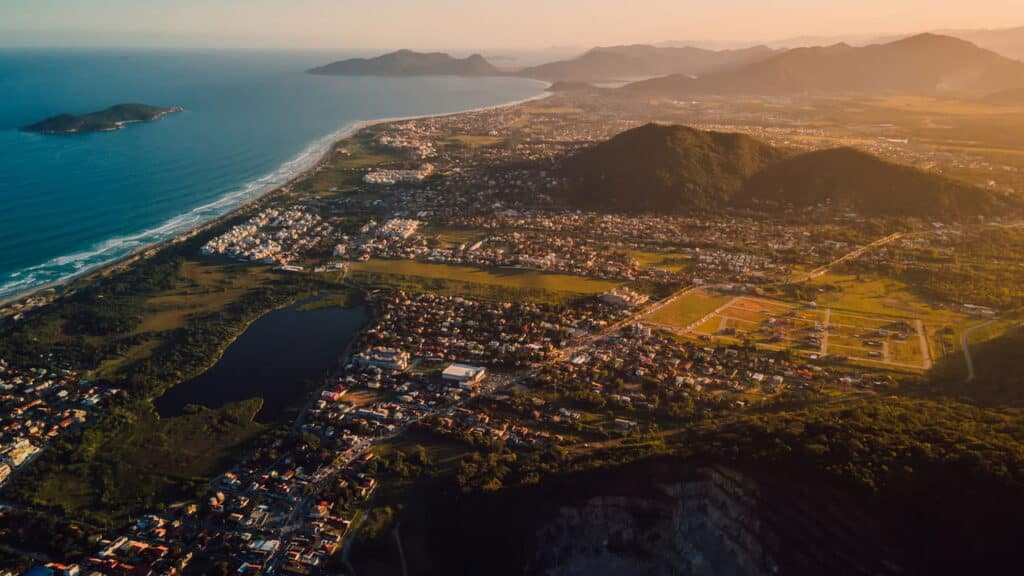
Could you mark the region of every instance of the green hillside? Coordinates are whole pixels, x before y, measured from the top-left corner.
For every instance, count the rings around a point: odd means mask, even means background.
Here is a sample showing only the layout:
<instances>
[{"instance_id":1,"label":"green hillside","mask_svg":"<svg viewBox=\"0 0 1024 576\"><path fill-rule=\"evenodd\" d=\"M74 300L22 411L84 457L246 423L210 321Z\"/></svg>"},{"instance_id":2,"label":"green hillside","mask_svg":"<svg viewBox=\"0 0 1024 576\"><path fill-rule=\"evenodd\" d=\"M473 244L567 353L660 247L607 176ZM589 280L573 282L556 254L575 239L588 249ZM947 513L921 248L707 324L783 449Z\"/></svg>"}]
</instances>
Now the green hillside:
<instances>
[{"instance_id":1,"label":"green hillside","mask_svg":"<svg viewBox=\"0 0 1024 576\"><path fill-rule=\"evenodd\" d=\"M117 130L130 123L154 121L170 113L180 112L182 108L164 108L134 103L125 103L116 105L101 111L80 115L62 114L48 118L36 123L23 127L22 131L49 134L67 134L102 131L110 131Z\"/></svg>"},{"instance_id":2,"label":"green hillside","mask_svg":"<svg viewBox=\"0 0 1024 576\"><path fill-rule=\"evenodd\" d=\"M567 182L563 197L574 205L595 209L631 212L672 212L716 209L740 191L748 178L763 168L782 159L785 153L745 135L700 131L687 127L650 124L619 134L610 140L595 146L568 160L562 169Z\"/></svg>"},{"instance_id":3,"label":"green hillside","mask_svg":"<svg viewBox=\"0 0 1024 576\"><path fill-rule=\"evenodd\" d=\"M1020 209L1020 202L999 196L994 192L911 167L894 164L853 148L842 148L799 154L765 144L745 135L702 131L686 127L651 124L622 133L566 160L562 169L565 185L561 190L562 199L578 208L603 211L676 213L717 210L733 206L775 209L827 205L871 216L917 217L938 220L956 220L1004 214Z\"/></svg>"},{"instance_id":4,"label":"green hillside","mask_svg":"<svg viewBox=\"0 0 1024 576\"><path fill-rule=\"evenodd\" d=\"M949 220L996 214L1004 205L991 192L935 174L892 163L853 148L838 148L799 155L768 167L750 178L738 198L742 202L766 202L799 206L811 206L828 202L835 207L848 208L865 215L905 216Z\"/></svg>"}]
</instances>

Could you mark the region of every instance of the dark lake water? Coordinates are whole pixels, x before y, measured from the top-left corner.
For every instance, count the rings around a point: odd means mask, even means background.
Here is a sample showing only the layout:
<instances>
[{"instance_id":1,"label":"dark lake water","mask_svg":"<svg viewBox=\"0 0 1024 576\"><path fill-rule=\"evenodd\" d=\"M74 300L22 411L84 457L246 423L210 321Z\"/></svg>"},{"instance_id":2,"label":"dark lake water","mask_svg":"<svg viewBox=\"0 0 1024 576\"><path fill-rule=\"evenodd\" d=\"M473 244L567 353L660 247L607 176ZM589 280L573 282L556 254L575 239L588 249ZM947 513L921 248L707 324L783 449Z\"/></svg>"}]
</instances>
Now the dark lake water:
<instances>
[{"instance_id":1,"label":"dark lake water","mask_svg":"<svg viewBox=\"0 0 1024 576\"><path fill-rule=\"evenodd\" d=\"M264 404L256 419L261 422L272 422L304 392L303 381L320 377L337 366L341 354L358 333L366 319L365 307L341 308L334 307L305 311L298 310L302 303L268 313L255 322L227 348L221 359L211 368L196 378L174 387L153 402L161 417L179 416L189 403L216 409L226 404L258 397L264 398Z\"/></svg>"}]
</instances>

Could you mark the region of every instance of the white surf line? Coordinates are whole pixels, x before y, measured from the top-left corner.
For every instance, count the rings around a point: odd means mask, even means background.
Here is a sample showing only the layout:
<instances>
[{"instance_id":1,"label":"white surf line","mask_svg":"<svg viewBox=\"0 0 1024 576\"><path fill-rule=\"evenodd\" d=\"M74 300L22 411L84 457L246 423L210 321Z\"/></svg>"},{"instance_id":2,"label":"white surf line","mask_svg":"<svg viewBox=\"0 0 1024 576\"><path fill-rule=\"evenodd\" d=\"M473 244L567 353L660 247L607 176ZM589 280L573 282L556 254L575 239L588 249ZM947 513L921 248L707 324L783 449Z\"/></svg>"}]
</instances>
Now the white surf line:
<instances>
[{"instance_id":1,"label":"white surf line","mask_svg":"<svg viewBox=\"0 0 1024 576\"><path fill-rule=\"evenodd\" d=\"M131 258L157 245L198 232L205 226L292 182L323 161L335 145L364 129L388 123L435 118L445 118L506 108L544 99L554 95L548 91L537 95L509 102L458 111L354 121L327 135L316 139L296 156L263 176L242 184L240 188L169 219L158 225L142 231L103 240L84 250L52 258L42 263L15 272L20 276L0 286L0 305L22 300L50 287L63 284L89 273ZM72 266L74 271L49 279L37 277L43 272L65 266Z\"/></svg>"}]
</instances>

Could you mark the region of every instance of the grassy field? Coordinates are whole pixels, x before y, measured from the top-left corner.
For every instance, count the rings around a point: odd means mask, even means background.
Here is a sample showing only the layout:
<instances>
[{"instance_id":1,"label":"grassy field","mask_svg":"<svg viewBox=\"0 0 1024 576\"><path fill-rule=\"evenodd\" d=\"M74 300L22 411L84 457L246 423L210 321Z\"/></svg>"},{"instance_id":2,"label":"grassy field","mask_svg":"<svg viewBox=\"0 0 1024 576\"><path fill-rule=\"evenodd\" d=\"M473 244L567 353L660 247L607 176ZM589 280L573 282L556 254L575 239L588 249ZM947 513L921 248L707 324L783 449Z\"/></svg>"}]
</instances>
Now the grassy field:
<instances>
[{"instance_id":1,"label":"grassy field","mask_svg":"<svg viewBox=\"0 0 1024 576\"><path fill-rule=\"evenodd\" d=\"M630 250L626 252L635 259L643 267L653 267L676 272L686 270L690 268L692 264L692 259L688 256L676 253L657 252L637 250Z\"/></svg>"},{"instance_id":2,"label":"grassy field","mask_svg":"<svg viewBox=\"0 0 1024 576\"><path fill-rule=\"evenodd\" d=\"M696 291L651 315L647 320L653 324L677 330L685 329L694 324L690 334L714 339L730 344L749 342L766 349L787 349L806 354L847 356L853 362L900 370L929 368L930 362L923 352L921 340L925 335L923 326L917 318L831 308L746 296L732 297L709 294L705 291Z\"/></svg>"},{"instance_id":3,"label":"grassy field","mask_svg":"<svg viewBox=\"0 0 1024 576\"><path fill-rule=\"evenodd\" d=\"M831 307L837 313L842 310L851 310L873 315L918 318L923 322L932 358L936 360L948 355L960 353L959 334L974 321L969 317L957 311L933 305L913 293L905 283L893 279L839 274L827 274L810 282L805 286L818 289L816 301L820 308ZM952 330L954 337L945 339L937 332Z\"/></svg>"},{"instance_id":4,"label":"grassy field","mask_svg":"<svg viewBox=\"0 0 1024 576\"><path fill-rule=\"evenodd\" d=\"M181 263L178 282L174 288L154 295L146 300L142 319L130 334L141 337L141 341L103 362L91 375L95 378L109 378L126 365L149 356L161 343L161 335L185 326L189 320L198 316L216 312L236 301L247 292L264 285L274 277L269 268L238 263L211 262L187 259Z\"/></svg>"},{"instance_id":5,"label":"grassy field","mask_svg":"<svg viewBox=\"0 0 1024 576\"><path fill-rule=\"evenodd\" d=\"M683 296L666 306L648 316L646 320L656 324L678 329L683 329L703 318L731 300L733 297L710 293L704 290L697 290Z\"/></svg>"},{"instance_id":6,"label":"grassy field","mask_svg":"<svg viewBox=\"0 0 1024 576\"><path fill-rule=\"evenodd\" d=\"M350 278L359 283L374 287L383 286L406 289L414 291L427 290L488 299L519 299L533 301L560 302L585 295L599 294L616 287L618 283L566 275L516 269L492 268L425 263L411 260L374 260L352 263Z\"/></svg>"},{"instance_id":7,"label":"grassy field","mask_svg":"<svg viewBox=\"0 0 1024 576\"><path fill-rule=\"evenodd\" d=\"M298 310L303 312L335 307L346 308L356 306L363 303L363 295L359 292L353 289L341 289L340 291L324 294L305 303L298 307Z\"/></svg>"},{"instance_id":8,"label":"grassy field","mask_svg":"<svg viewBox=\"0 0 1024 576\"><path fill-rule=\"evenodd\" d=\"M225 263L185 260L181 267L179 284L176 288L149 299L146 304L146 315L134 332L138 334L169 331L184 326L190 317L219 310L248 291L265 283L273 275L269 267L237 263Z\"/></svg>"},{"instance_id":9,"label":"grassy field","mask_svg":"<svg viewBox=\"0 0 1024 576\"><path fill-rule=\"evenodd\" d=\"M456 134L447 139L448 143L453 144L472 149L491 146L504 142L504 138L495 136L462 134Z\"/></svg>"}]
</instances>

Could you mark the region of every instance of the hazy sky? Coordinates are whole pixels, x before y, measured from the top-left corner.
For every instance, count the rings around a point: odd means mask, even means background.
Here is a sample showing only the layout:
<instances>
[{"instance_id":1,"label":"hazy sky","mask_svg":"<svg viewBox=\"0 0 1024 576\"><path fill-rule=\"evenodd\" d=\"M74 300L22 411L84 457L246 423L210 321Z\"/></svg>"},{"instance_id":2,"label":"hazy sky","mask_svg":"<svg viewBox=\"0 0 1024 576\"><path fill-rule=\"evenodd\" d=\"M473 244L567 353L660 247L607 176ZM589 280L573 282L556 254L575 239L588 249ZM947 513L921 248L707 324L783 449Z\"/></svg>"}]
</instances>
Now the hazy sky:
<instances>
[{"instance_id":1,"label":"hazy sky","mask_svg":"<svg viewBox=\"0 0 1024 576\"><path fill-rule=\"evenodd\" d=\"M684 40L713 41L772 40L800 35L878 34L912 32L946 28L1004 28L1024 25L1024 0L0 0L0 45L78 45L388 49L398 48L485 49L538 48Z\"/></svg>"}]
</instances>

